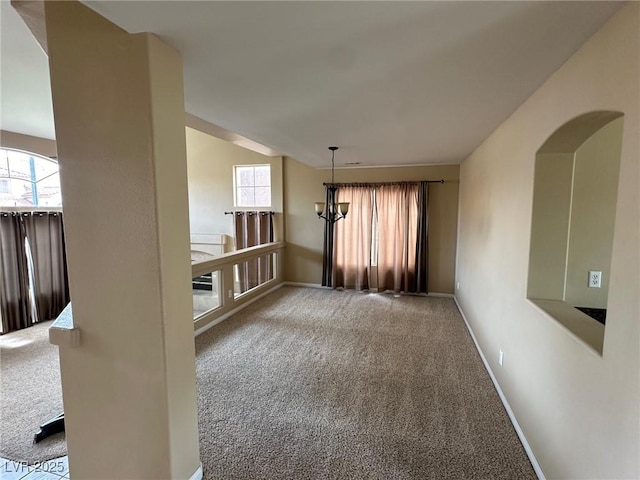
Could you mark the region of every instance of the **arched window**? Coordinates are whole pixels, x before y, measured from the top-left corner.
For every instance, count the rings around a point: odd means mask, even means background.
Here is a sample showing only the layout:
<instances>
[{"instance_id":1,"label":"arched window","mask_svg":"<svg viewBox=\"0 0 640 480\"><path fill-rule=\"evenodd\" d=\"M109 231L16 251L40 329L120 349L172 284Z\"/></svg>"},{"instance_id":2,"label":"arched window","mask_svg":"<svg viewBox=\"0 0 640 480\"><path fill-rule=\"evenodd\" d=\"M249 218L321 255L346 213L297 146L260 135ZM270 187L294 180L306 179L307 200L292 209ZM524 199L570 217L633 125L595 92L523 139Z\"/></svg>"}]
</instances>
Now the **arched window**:
<instances>
[{"instance_id":1,"label":"arched window","mask_svg":"<svg viewBox=\"0 0 640 480\"><path fill-rule=\"evenodd\" d=\"M54 160L32 153L9 149L0 149L0 206L18 207L23 206L28 207L37 206L60 207L62 203L58 163Z\"/></svg>"}]
</instances>

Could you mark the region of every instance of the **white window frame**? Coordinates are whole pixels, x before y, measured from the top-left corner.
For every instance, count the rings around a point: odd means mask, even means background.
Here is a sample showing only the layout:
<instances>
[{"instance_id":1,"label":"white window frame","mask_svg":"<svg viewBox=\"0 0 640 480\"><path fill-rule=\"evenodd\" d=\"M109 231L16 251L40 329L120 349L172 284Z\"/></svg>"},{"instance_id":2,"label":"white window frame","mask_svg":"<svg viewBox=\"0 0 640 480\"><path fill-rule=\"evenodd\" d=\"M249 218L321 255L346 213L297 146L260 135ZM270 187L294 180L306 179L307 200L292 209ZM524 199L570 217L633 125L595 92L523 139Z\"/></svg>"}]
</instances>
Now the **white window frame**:
<instances>
[{"instance_id":1,"label":"white window frame","mask_svg":"<svg viewBox=\"0 0 640 480\"><path fill-rule=\"evenodd\" d=\"M244 164L242 165L233 165L233 185L234 207L240 209L267 209L271 208L273 201L273 194L271 176L271 164ZM238 168L254 168L254 172L256 167L268 167L270 172L268 189L269 187L269 205L254 205L244 205L239 205L238 190L239 189L237 172ZM254 184L252 188L257 188ZM263 185L258 187L264 187ZM241 188L247 188L246 186Z\"/></svg>"},{"instance_id":2,"label":"white window frame","mask_svg":"<svg viewBox=\"0 0 640 480\"><path fill-rule=\"evenodd\" d=\"M31 157L40 161L46 161L56 165L56 171L50 173L44 177L37 180L33 178L29 179L22 178L18 176L13 176L9 170L6 175L0 175L0 180L4 180L8 182L13 179L32 184L32 188L37 188L37 185L55 175L59 175L59 165L56 160L33 152L11 148L0 147L0 150L10 152L16 152ZM23 209L32 209L44 207L46 205L40 204L40 198L39 194L37 198L38 202L36 205L5 205L0 207L4 210L16 208ZM57 205L55 206L46 206L47 209L60 209L62 205Z\"/></svg>"}]
</instances>

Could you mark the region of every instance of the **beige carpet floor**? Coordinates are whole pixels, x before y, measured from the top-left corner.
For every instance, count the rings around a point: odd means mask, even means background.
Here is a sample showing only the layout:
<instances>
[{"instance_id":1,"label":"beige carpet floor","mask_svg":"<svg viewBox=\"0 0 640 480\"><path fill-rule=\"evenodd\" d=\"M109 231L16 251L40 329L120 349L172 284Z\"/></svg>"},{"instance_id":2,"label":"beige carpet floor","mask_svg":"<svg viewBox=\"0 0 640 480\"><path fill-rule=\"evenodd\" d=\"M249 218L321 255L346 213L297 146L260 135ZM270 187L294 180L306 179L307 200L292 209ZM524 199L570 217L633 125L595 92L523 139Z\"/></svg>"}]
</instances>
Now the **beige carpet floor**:
<instances>
[{"instance_id":1,"label":"beige carpet floor","mask_svg":"<svg viewBox=\"0 0 640 480\"><path fill-rule=\"evenodd\" d=\"M33 436L39 429L39 425L63 411L58 348L48 342L48 330L52 321L40 323L28 328L0 336L0 457L18 461L25 461L31 464L67 454L64 433L54 435L34 445Z\"/></svg>"},{"instance_id":2,"label":"beige carpet floor","mask_svg":"<svg viewBox=\"0 0 640 480\"><path fill-rule=\"evenodd\" d=\"M407 297L284 287L196 338L200 444L205 479L227 480L242 479L532 479L536 477L452 299ZM42 421L62 411L57 347L48 344L48 322L0 338L0 457L35 462L67 454L63 433L32 446L33 435Z\"/></svg>"},{"instance_id":3,"label":"beige carpet floor","mask_svg":"<svg viewBox=\"0 0 640 480\"><path fill-rule=\"evenodd\" d=\"M537 478L452 299L383 295L284 287L196 338L200 444L205 479L520 479Z\"/></svg>"}]
</instances>

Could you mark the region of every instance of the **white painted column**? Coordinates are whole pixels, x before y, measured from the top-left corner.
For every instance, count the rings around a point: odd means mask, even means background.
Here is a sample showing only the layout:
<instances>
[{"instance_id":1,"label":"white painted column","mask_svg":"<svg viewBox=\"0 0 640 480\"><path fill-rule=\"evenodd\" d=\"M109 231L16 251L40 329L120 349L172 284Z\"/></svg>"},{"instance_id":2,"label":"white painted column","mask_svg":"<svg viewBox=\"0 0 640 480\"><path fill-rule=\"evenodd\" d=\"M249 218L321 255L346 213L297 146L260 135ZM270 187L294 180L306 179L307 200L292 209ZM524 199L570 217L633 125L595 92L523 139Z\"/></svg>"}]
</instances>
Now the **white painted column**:
<instances>
[{"instance_id":1,"label":"white painted column","mask_svg":"<svg viewBox=\"0 0 640 480\"><path fill-rule=\"evenodd\" d=\"M193 329L190 282L189 230L182 66L180 54L149 33L130 35L79 2L38 2L44 15L49 58L63 201L74 325L80 330L80 345L75 348L60 346L61 368L71 477L82 479L128 479L197 478L200 466L198 440Z\"/></svg>"}]
</instances>

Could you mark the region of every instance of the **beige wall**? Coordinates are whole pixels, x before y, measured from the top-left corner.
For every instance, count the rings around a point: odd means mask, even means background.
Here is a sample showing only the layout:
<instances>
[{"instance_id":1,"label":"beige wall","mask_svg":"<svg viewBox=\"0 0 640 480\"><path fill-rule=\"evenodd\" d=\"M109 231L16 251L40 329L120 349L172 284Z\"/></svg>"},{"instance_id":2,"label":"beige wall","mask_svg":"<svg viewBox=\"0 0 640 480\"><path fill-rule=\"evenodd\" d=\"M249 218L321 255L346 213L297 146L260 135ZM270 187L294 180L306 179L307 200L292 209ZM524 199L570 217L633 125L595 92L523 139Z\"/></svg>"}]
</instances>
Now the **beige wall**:
<instances>
[{"instance_id":1,"label":"beige wall","mask_svg":"<svg viewBox=\"0 0 640 480\"><path fill-rule=\"evenodd\" d=\"M435 293L453 293L454 277L455 248L457 229L457 218L459 165L445 165L439 166L395 167L383 168L353 168L337 169L335 174L336 182L367 182L432 180L445 179L445 184L434 184L430 185L429 206L429 254L429 291ZM286 281L317 284L321 283L322 263L323 221L318 220L313 208L313 202L325 200L323 182L329 182L331 173L328 169L319 170L307 166L291 158L286 157L284 170L286 225L285 233L287 244L285 274Z\"/></svg>"},{"instance_id":2,"label":"beige wall","mask_svg":"<svg viewBox=\"0 0 640 480\"><path fill-rule=\"evenodd\" d=\"M282 157L269 157L230 143L186 126L187 157L188 171L190 228L192 234L224 234L233 236L233 219L231 215L224 215L225 211L234 210L233 165L271 164L272 206L268 210L274 211L274 232L275 240L281 240L283 236L283 166Z\"/></svg>"},{"instance_id":3,"label":"beige wall","mask_svg":"<svg viewBox=\"0 0 640 480\"><path fill-rule=\"evenodd\" d=\"M567 249L569 230L574 157L574 153L539 153L535 165L534 200L532 216L531 254L529 266L528 298L562 300L564 295Z\"/></svg>"},{"instance_id":4,"label":"beige wall","mask_svg":"<svg viewBox=\"0 0 640 480\"><path fill-rule=\"evenodd\" d=\"M576 152L575 161L567 262L567 274L564 300L571 305L598 308L607 308L607 298L610 274L611 254L616 206L623 118L619 118L604 127L584 143ZM588 288L588 274L589 270L602 271L601 288Z\"/></svg>"},{"instance_id":5,"label":"beige wall","mask_svg":"<svg viewBox=\"0 0 640 480\"><path fill-rule=\"evenodd\" d=\"M313 206L314 202L324 201L324 188L321 183L331 181L330 170L318 170L289 157L284 157L284 181L285 189L284 193L285 217L285 240L287 244L285 255L284 277L285 281L315 284L320 284L322 279L323 233L323 222L317 219Z\"/></svg>"},{"instance_id":6,"label":"beige wall","mask_svg":"<svg viewBox=\"0 0 640 480\"><path fill-rule=\"evenodd\" d=\"M640 478L639 307L639 145L639 4L634 2L625 6L489 137L460 167L460 225L457 263L458 299L485 355L546 477L550 479ZM611 267L608 313L603 355L599 356L554 320L536 308L525 298L529 248L535 159L541 144L560 126L579 115L596 110L620 111L624 114L623 138ZM498 352L501 348L505 354L504 367L498 365Z\"/></svg>"}]
</instances>

